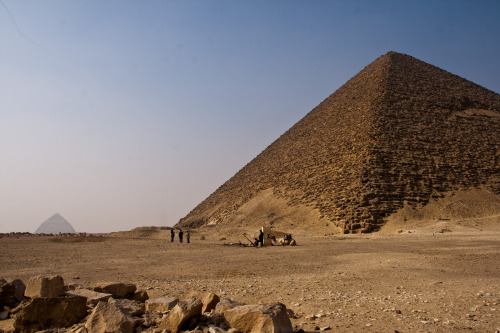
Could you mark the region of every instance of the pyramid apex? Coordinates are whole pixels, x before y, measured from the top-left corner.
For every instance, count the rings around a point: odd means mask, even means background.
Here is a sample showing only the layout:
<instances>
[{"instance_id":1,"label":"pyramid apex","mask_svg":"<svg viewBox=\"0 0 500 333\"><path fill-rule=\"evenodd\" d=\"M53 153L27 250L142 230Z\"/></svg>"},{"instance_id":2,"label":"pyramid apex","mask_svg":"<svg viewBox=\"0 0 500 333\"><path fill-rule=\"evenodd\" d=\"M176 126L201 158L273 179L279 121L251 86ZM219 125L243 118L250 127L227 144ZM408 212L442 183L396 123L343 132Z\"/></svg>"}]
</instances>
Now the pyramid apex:
<instances>
[{"instance_id":1,"label":"pyramid apex","mask_svg":"<svg viewBox=\"0 0 500 333\"><path fill-rule=\"evenodd\" d=\"M61 214L56 213L42 223L37 229L34 233L77 233L72 226Z\"/></svg>"}]
</instances>

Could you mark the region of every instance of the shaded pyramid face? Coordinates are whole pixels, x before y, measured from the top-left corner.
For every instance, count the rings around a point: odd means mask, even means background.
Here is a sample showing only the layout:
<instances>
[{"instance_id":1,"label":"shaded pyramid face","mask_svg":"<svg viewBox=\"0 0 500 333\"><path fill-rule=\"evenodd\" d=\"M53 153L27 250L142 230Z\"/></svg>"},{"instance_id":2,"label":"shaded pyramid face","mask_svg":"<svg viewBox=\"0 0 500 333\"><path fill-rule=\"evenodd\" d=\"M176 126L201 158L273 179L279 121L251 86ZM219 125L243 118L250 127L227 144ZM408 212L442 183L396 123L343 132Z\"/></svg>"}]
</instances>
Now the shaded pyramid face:
<instances>
[{"instance_id":1,"label":"shaded pyramid face","mask_svg":"<svg viewBox=\"0 0 500 333\"><path fill-rule=\"evenodd\" d=\"M75 233L74 229L69 222L65 219L59 214L57 213L42 223L37 229L34 233L44 233L48 234L55 233L53 234L62 233Z\"/></svg>"},{"instance_id":2,"label":"shaded pyramid face","mask_svg":"<svg viewBox=\"0 0 500 333\"><path fill-rule=\"evenodd\" d=\"M243 213L244 207L264 193L272 193L273 200L284 200L289 207L308 207L316 212L321 219L340 228L345 232L368 232L377 229L385 223L387 217L405 205L423 205L451 190L463 190L483 185L496 194L500 193L500 95L457 76L407 55L390 52L374 61L327 98L177 223L182 227L196 227L206 225L228 225L237 220L235 216ZM271 213L268 218L277 219Z\"/></svg>"}]
</instances>

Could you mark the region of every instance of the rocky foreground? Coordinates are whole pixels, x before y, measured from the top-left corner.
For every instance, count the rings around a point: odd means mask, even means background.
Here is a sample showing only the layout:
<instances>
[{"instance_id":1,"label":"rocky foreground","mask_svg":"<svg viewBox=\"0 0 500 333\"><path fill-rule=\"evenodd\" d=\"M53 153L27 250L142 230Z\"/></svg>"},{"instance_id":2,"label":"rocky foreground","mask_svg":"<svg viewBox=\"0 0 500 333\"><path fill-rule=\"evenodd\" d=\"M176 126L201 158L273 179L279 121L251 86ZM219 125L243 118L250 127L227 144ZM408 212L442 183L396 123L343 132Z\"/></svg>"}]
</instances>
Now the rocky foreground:
<instances>
[{"instance_id":1,"label":"rocky foreground","mask_svg":"<svg viewBox=\"0 0 500 333\"><path fill-rule=\"evenodd\" d=\"M33 276L62 276L67 287L66 293L78 288L92 291L104 281L119 281L135 284L137 291L147 291L150 300L165 297L175 297L183 301L212 292L224 298L247 304L272 304L279 302L294 312L291 321L293 330L311 333L330 327L332 332L455 332L459 331L494 332L500 329L500 267L498 259L500 252L500 234L495 220L489 225L483 221L439 221L428 227L418 229L409 222L393 226L395 234L338 235L310 238L294 232L299 245L292 247L272 246L260 248L224 246L245 239L241 234L227 232L223 234L194 234L190 244L171 242L169 230L159 230L154 233L129 232L104 235L38 237L23 235L0 238L0 276L9 281L20 279L27 285ZM164 317L162 312L157 318L137 316L139 329L148 330L160 329L156 321ZM0 329L9 330L5 325L12 325L15 313L7 312L9 318L0 321ZM84 328L88 318L84 318L76 324L65 326L67 330ZM404 232L396 233L402 227Z\"/></svg>"},{"instance_id":2,"label":"rocky foreground","mask_svg":"<svg viewBox=\"0 0 500 333\"><path fill-rule=\"evenodd\" d=\"M65 285L62 276L42 277L33 277L25 284L19 278L9 282L0 279L0 306L4 309L0 314L0 319L4 321L1 331L14 332L59 332L92 333L115 332L127 333L140 332L168 332L172 333L183 332L204 333L245 332L278 332L285 333L294 331L289 317L294 317L293 312L280 303L248 305L230 300L209 292L192 296L184 300L173 297L164 297L149 299L147 291L137 291L135 284L118 283L98 284L92 290L73 285Z\"/></svg>"}]
</instances>

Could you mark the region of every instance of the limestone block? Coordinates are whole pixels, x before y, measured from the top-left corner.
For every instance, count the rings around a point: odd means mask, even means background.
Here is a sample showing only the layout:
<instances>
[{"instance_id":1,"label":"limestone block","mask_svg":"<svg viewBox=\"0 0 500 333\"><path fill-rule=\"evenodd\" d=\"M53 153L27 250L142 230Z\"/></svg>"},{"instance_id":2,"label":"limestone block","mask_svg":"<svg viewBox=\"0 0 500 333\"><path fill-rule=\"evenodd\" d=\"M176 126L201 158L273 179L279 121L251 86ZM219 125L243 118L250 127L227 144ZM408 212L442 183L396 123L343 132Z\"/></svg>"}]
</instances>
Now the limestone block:
<instances>
[{"instance_id":1,"label":"limestone block","mask_svg":"<svg viewBox=\"0 0 500 333\"><path fill-rule=\"evenodd\" d=\"M94 287L94 291L105 293L109 293L112 294L113 298L127 298L133 296L136 290L136 286L133 284L122 283L120 282L118 283L103 283L99 284Z\"/></svg>"},{"instance_id":2,"label":"limestone block","mask_svg":"<svg viewBox=\"0 0 500 333\"><path fill-rule=\"evenodd\" d=\"M163 297L159 298L156 298L147 300L145 303L146 311L151 312L165 312L170 310L176 306L179 301L179 299L175 297Z\"/></svg>"},{"instance_id":3,"label":"limestone block","mask_svg":"<svg viewBox=\"0 0 500 333\"><path fill-rule=\"evenodd\" d=\"M162 319L158 326L159 329L165 329L171 333L175 333L179 332L183 324L184 324L189 320L194 317L200 316L203 303L198 298L192 297L187 300L179 302L169 313L167 316Z\"/></svg>"},{"instance_id":4,"label":"limestone block","mask_svg":"<svg viewBox=\"0 0 500 333\"><path fill-rule=\"evenodd\" d=\"M233 308L226 311L224 313L225 318L232 328L234 328L243 333L293 333L293 328L291 322L288 316L286 307L280 303L272 303L274 304L251 305L246 305Z\"/></svg>"},{"instance_id":5,"label":"limestone block","mask_svg":"<svg viewBox=\"0 0 500 333\"><path fill-rule=\"evenodd\" d=\"M58 275L55 276L49 277L37 276L30 278L26 285L25 296L30 298L37 297L59 297L65 294L64 286L64 282L62 277Z\"/></svg>"},{"instance_id":6,"label":"limestone block","mask_svg":"<svg viewBox=\"0 0 500 333\"><path fill-rule=\"evenodd\" d=\"M114 303L116 304L127 313L132 316L138 317L142 316L145 312L145 308L144 304L139 303L135 301L127 299L115 299L111 298L107 301L110 303Z\"/></svg>"},{"instance_id":7,"label":"limestone block","mask_svg":"<svg viewBox=\"0 0 500 333\"><path fill-rule=\"evenodd\" d=\"M203 305L202 309L202 313L209 312L213 310L219 302L220 300L219 296L213 293L205 293L201 298Z\"/></svg>"},{"instance_id":8,"label":"limestone block","mask_svg":"<svg viewBox=\"0 0 500 333\"><path fill-rule=\"evenodd\" d=\"M107 302L112 296L111 294L107 293L102 293L94 291L87 289L77 289L67 293L67 295L76 295L84 297L87 299L87 303L91 305L97 305L97 303L101 301L103 302Z\"/></svg>"},{"instance_id":9,"label":"limestone block","mask_svg":"<svg viewBox=\"0 0 500 333\"><path fill-rule=\"evenodd\" d=\"M87 320L85 327L89 333L112 333L110 332L119 333L133 333L138 320L129 315L115 303L111 303L99 302Z\"/></svg>"},{"instance_id":10,"label":"limestone block","mask_svg":"<svg viewBox=\"0 0 500 333\"><path fill-rule=\"evenodd\" d=\"M76 323L80 322L87 314L87 303L85 297L75 296L68 296L64 297L51 297L33 298L24 302L15 310L14 323L15 332L35 332L43 329L69 327Z\"/></svg>"}]
</instances>

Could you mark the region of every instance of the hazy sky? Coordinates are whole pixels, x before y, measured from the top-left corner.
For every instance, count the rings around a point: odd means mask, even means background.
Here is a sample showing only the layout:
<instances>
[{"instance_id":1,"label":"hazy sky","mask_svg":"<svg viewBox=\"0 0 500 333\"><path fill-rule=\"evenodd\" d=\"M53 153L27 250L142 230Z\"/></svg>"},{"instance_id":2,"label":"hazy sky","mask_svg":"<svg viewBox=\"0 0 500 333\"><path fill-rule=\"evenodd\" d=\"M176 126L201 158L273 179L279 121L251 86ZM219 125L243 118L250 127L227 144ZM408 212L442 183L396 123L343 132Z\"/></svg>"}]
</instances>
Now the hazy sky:
<instances>
[{"instance_id":1,"label":"hazy sky","mask_svg":"<svg viewBox=\"0 0 500 333\"><path fill-rule=\"evenodd\" d=\"M319 103L372 61L391 50L408 54L466 78L496 92L500 92L500 1L470 0L387 1L201 0L197 1L51 0L0 0L0 232L33 231L56 211L66 218L77 231L102 232L132 229L137 226L174 224Z\"/></svg>"}]
</instances>

